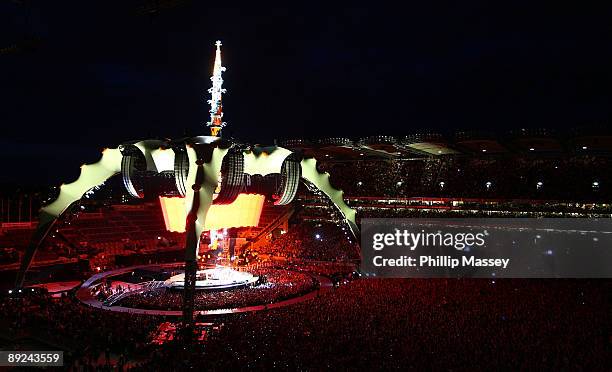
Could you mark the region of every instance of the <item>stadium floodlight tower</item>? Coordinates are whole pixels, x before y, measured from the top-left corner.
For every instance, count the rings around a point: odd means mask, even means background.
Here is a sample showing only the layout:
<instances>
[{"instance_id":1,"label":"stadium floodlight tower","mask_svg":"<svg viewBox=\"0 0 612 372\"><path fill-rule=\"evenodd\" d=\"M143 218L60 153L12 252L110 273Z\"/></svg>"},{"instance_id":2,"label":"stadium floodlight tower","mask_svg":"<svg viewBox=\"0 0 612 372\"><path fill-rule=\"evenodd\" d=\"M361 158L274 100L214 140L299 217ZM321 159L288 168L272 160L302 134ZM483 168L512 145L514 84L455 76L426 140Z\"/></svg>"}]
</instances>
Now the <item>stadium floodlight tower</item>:
<instances>
[{"instance_id":1,"label":"stadium floodlight tower","mask_svg":"<svg viewBox=\"0 0 612 372\"><path fill-rule=\"evenodd\" d=\"M94 191L115 175L120 175L125 190L132 198L140 199L144 198L145 182L162 182L164 187L154 189L157 196L181 199L182 219L186 236L183 324L186 331L193 328L194 304L198 250L202 233L213 228L235 227L236 217L210 224L209 219L216 219L215 208L235 208L230 211L238 215L244 212L238 197L256 194L261 195L272 195L275 205L286 205L292 203L301 182L309 189L327 198L342 216L341 223L347 224L354 238L359 233L355 221L355 211L344 202L342 191L333 188L329 181L329 173L319 173L316 166L316 160L277 146L263 147L226 139L220 136L223 127L221 97L223 92L220 44L218 40L212 82L210 106L211 120L208 124L211 128L212 136L199 136L175 140L159 139L126 142L117 147L103 150L101 159L96 163L83 165L78 179L71 183L61 185L58 198L41 208L38 225L22 259L15 287L21 287L35 252L60 218L75 209L85 195ZM269 182L271 177L275 182Z\"/></svg>"}]
</instances>

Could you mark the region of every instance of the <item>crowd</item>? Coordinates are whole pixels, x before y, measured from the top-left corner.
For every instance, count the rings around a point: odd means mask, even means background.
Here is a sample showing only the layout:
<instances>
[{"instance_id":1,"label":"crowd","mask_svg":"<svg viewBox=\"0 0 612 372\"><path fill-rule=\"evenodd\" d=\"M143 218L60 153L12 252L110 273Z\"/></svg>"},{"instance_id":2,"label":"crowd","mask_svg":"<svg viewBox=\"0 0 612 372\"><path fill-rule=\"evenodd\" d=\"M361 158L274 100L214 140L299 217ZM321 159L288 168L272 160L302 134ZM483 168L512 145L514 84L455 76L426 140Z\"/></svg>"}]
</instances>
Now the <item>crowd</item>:
<instances>
[{"instance_id":1,"label":"crowd","mask_svg":"<svg viewBox=\"0 0 612 372\"><path fill-rule=\"evenodd\" d=\"M289 307L239 315L226 319L223 329L205 345L186 350L170 345L154 354L150 361L139 366L138 370L155 370L160 367L180 369L202 366L215 370L252 369L317 370L342 369L367 370L396 370L400 369L429 370L532 370L540 368L556 370L608 370L610 339L609 294L612 289L610 281L555 280L409 279L361 279L342 286L313 300Z\"/></svg>"},{"instance_id":2,"label":"crowd","mask_svg":"<svg viewBox=\"0 0 612 372\"><path fill-rule=\"evenodd\" d=\"M360 369L410 369L465 370L469 369L528 370L542 368L560 370L609 370L609 352L612 321L609 315L612 281L606 280L376 279L365 278L351 281L310 300L286 307L209 319L223 324L219 331L209 336L205 343L186 346L179 341L159 345L151 344L151 334L164 318L107 312L88 308L67 297L57 300L42 295L23 299L3 299L0 303L0 320L5 340L17 335L22 339L27 335L66 351L66 365L87 370L97 368L117 370L121 368L138 371L179 370L204 367L210 370L257 369L317 370L337 368Z\"/></svg>"},{"instance_id":3,"label":"crowd","mask_svg":"<svg viewBox=\"0 0 612 372\"><path fill-rule=\"evenodd\" d=\"M227 309L269 304L308 293L317 288L318 281L311 276L301 272L277 269L262 269L251 272L260 278L258 285L226 291L197 291L194 300L196 310L204 310ZM183 302L183 291L163 288L155 291L131 295L120 301L119 305L126 307L147 309L166 310L181 310Z\"/></svg>"},{"instance_id":4,"label":"crowd","mask_svg":"<svg viewBox=\"0 0 612 372\"><path fill-rule=\"evenodd\" d=\"M93 370L98 367L104 370L117 370L110 365L120 366L128 361L147 357L150 350L148 342L149 333L156 327L159 320L150 316L105 312L87 307L67 295L58 299L44 294L37 294L22 298L3 298L0 302L0 320L4 344L10 349L21 347L22 340L36 340L43 343L48 350L64 350L65 365L74 367L78 370ZM115 360L111 363L111 354Z\"/></svg>"},{"instance_id":5,"label":"crowd","mask_svg":"<svg viewBox=\"0 0 612 372\"><path fill-rule=\"evenodd\" d=\"M340 227L332 223L311 223L304 222L290 227L289 230L279 235L273 235L258 243L254 249L260 254L285 257L287 258L329 261L341 261L360 257L358 249L354 243L348 239L349 233L346 227Z\"/></svg>"},{"instance_id":6,"label":"crowd","mask_svg":"<svg viewBox=\"0 0 612 372\"><path fill-rule=\"evenodd\" d=\"M96 298L101 301L105 300L111 296L115 295L119 295L123 293L128 293L140 287L136 284L134 285L126 284L122 285L120 284L113 286L111 282L105 281L96 286L92 286L90 289L90 293Z\"/></svg>"},{"instance_id":7,"label":"crowd","mask_svg":"<svg viewBox=\"0 0 612 372\"><path fill-rule=\"evenodd\" d=\"M429 196L475 198L550 199L578 201L585 200L609 200L612 195L612 177L607 170L612 169L612 159L601 156L576 155L542 156L536 157L515 155L503 156L449 156L417 159L370 160L343 162L326 161L319 164L320 170L329 172L332 185L343 190L347 196L375 196L398 197ZM570 178L574 182L565 182Z\"/></svg>"},{"instance_id":8,"label":"crowd","mask_svg":"<svg viewBox=\"0 0 612 372\"><path fill-rule=\"evenodd\" d=\"M505 210L501 208L493 209L489 210L485 209L471 209L467 208L463 209L438 209L404 208L389 208L363 207L357 209L357 220L359 224L362 218L524 218L528 217L535 218L560 218L569 217L608 218L612 217L612 208L609 207L605 210L582 210L577 212L574 208L566 211L562 209L556 210L535 209L530 207L518 210Z\"/></svg>"},{"instance_id":9,"label":"crowd","mask_svg":"<svg viewBox=\"0 0 612 372\"><path fill-rule=\"evenodd\" d=\"M313 261L303 260L292 263L289 267L290 269L308 272L327 277L344 276L354 273L357 269L357 263L344 261L332 262Z\"/></svg>"}]
</instances>

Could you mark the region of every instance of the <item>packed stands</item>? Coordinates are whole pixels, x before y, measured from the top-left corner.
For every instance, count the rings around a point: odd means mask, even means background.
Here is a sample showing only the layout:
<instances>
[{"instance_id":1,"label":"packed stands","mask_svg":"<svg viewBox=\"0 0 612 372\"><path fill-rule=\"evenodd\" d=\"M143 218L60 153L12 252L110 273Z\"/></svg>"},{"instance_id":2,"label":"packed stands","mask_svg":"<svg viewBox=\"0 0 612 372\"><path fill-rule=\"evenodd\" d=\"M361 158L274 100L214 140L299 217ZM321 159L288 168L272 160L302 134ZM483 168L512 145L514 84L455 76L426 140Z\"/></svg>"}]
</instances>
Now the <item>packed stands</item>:
<instances>
[{"instance_id":1,"label":"packed stands","mask_svg":"<svg viewBox=\"0 0 612 372\"><path fill-rule=\"evenodd\" d=\"M513 155L501 156L470 156L450 155L430 158L379 160L331 161L322 162L319 166L321 170L330 172L332 184L341 189L349 196L361 196L412 197L416 196L480 198L534 199L585 201L612 201L612 176L608 170L612 168L612 158L587 155L568 156L564 155L546 157ZM565 182L570 178L574 182Z\"/></svg>"},{"instance_id":2,"label":"packed stands","mask_svg":"<svg viewBox=\"0 0 612 372\"><path fill-rule=\"evenodd\" d=\"M357 259L359 256L358 248L347 239L347 230L330 223L310 223L305 222L290 227L288 231L284 231L280 234L271 234L265 238L252 248L257 251L259 255L268 255L277 257L294 258L303 260L340 261L353 259Z\"/></svg>"}]
</instances>

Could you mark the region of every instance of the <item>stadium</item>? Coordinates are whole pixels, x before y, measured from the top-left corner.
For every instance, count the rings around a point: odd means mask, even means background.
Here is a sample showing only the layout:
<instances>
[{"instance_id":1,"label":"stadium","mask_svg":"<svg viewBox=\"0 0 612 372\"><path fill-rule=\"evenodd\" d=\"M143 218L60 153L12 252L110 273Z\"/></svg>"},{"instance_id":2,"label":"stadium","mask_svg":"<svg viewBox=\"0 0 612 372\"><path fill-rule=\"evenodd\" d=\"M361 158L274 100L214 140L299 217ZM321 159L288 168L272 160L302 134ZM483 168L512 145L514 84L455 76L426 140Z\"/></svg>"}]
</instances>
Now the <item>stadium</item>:
<instances>
[{"instance_id":1,"label":"stadium","mask_svg":"<svg viewBox=\"0 0 612 372\"><path fill-rule=\"evenodd\" d=\"M590 125L569 129L529 128L506 131L431 131L362 137L318 137L277 139L263 146L225 135L230 125L224 122L221 42L217 40L210 93L210 119L200 135L175 139L147 138L104 149L98 161L83 165L77 178L50 189L8 191L2 195L0 241L0 316L4 330L0 336L2 350L64 350L64 366L72 370L118 370L145 371L194 369L327 370L332 368L385 370L394 369L473 370L476 358L480 369L562 369L605 370L610 361L610 279L364 278L360 240L361 220L373 218L612 218L612 133L607 126Z\"/></svg>"},{"instance_id":2,"label":"stadium","mask_svg":"<svg viewBox=\"0 0 612 372\"><path fill-rule=\"evenodd\" d=\"M315 358L297 361L308 350L311 339L324 340L335 348L395 354L386 367L407 362L404 352L378 340L391 339L406 347L419 348L447 332L469 332L474 341L496 349L502 346L484 340L491 334L513 330L509 338L518 342L511 351L523 355L525 366L542 357L528 351L536 346L544 347L552 360L561 354L571 355L559 367L572 365L572 360L590 361L593 368L601 364L606 344L604 330L609 318L606 309L610 282L558 280L400 279L359 279L360 250L338 208L322 193L314 193L302 182L291 204L275 205L275 196L268 194L254 226L222 228L216 238L205 233L200 243L198 274L194 303L194 324L199 340L185 358L196 364L215 357L218 366L266 368L278 360L287 368L300 367L324 368ZM123 344L130 343L129 356L141 356L163 347L165 352L132 368L148 369L166 362L181 368L174 355L185 352L173 344L179 333L165 330L169 324L181 324L183 296L184 270L186 233L169 231L157 192L163 186L146 184L143 199L130 198L120 172L72 207L76 211L60 219L38 249L24 280L24 296L5 296L14 288L9 277L15 275L37 223L33 222L3 222L4 319L39 325L41 335L30 334L27 343L78 337L98 346L112 328L111 360L121 357ZM432 134L415 134L409 138L382 137L361 139L336 138L285 141L282 146L322 160L317 164L319 172L329 172L331 186L344 192L344 199L356 212L356 221L370 217L545 216L599 218L612 218L611 175L612 135L599 131L555 135L544 130L495 136L459 133L454 139ZM466 357L463 352L441 360L423 356L411 363L445 368ZM224 279L232 288L211 288L214 275L233 266ZM244 351L238 359L224 357L220 344ZM16 318L14 301L34 310L24 318ZM259 190L277 190L283 180L279 177L259 186ZM68 349L81 364L88 353L75 345ZM339 356L331 347L315 350L325 360ZM509 355L483 361L493 368L503 366ZM364 354L342 353L354 363L368 363ZM339 333L347 328L362 341L344 339ZM281 355L272 349L269 337L284 348ZM100 324L86 333L83 324ZM415 340L403 333L407 328L417 335ZM568 332L573 342L559 345L558 339L568 340ZM574 185L562 181L566 178L581 180ZM138 345L126 341L138 338ZM374 320L366 314L379 314ZM399 317L405 308L412 310Z\"/></svg>"}]
</instances>

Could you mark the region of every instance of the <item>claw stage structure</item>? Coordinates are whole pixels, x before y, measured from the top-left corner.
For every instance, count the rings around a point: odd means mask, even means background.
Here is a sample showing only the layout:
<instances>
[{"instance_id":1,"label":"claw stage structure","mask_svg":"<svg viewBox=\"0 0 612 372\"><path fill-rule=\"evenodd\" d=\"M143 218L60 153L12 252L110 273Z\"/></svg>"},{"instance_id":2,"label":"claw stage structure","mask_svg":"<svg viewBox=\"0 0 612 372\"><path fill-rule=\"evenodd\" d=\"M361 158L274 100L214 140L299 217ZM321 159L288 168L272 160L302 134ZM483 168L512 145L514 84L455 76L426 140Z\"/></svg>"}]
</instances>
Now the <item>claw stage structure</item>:
<instances>
[{"instance_id":1,"label":"claw stage structure","mask_svg":"<svg viewBox=\"0 0 612 372\"><path fill-rule=\"evenodd\" d=\"M356 236L358 231L355 221L355 211L344 202L342 191L334 189L329 181L329 174L318 172L315 158L305 158L299 153L275 146L266 147L254 146L220 137L221 128L226 125L221 120L221 95L224 91L221 86L220 42L216 42L217 49L211 94L211 136L200 136L175 140L147 140L122 144L118 147L104 150L98 163L82 165L79 179L71 183L62 185L57 199L42 208L39 217L39 224L23 257L15 286L21 287L35 252L60 218L82 199L89 191L102 185L113 176L120 174L124 188L131 197L139 199L144 198L144 183L154 180L167 183L157 195L184 198L186 243L185 252L185 282L183 320L186 327L193 325L194 299L198 250L202 233L207 229L206 221L215 205L231 206L241 194L275 194L275 205L291 204L302 181L309 190L319 191L327 197L340 213L352 234ZM270 182L271 178L281 182Z\"/></svg>"}]
</instances>

